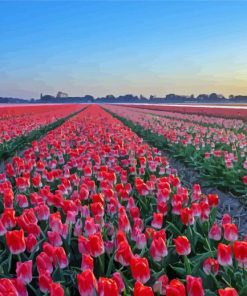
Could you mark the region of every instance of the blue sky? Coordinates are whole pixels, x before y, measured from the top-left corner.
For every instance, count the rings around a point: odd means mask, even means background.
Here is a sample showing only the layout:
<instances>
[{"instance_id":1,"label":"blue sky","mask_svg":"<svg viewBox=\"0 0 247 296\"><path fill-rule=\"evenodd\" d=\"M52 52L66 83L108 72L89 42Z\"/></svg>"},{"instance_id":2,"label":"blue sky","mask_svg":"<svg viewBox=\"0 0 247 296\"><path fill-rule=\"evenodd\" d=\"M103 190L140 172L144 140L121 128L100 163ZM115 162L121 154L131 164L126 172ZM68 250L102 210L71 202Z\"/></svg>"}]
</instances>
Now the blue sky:
<instances>
[{"instance_id":1,"label":"blue sky","mask_svg":"<svg viewBox=\"0 0 247 296\"><path fill-rule=\"evenodd\" d=\"M0 96L31 97L39 98L40 92L54 94L59 90L67 92L71 95L91 94L97 96L109 94L116 95L130 93L148 95L164 95L168 93L191 94L217 92L225 95L234 94L247 94L247 1L241 1L129 1L54 1L0 2Z\"/></svg>"}]
</instances>

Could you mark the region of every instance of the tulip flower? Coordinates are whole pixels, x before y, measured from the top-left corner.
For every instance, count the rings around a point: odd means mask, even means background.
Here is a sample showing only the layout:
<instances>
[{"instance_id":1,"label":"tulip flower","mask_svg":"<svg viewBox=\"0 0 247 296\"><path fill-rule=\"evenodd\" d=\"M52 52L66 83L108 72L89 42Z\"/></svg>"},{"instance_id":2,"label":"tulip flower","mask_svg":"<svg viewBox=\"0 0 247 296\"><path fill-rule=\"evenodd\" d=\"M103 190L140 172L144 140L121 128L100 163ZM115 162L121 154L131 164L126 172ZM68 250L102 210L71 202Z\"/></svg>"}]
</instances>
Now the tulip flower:
<instances>
[{"instance_id":1,"label":"tulip flower","mask_svg":"<svg viewBox=\"0 0 247 296\"><path fill-rule=\"evenodd\" d=\"M93 296L98 289L98 285L95 277L93 273L90 269L88 269L79 274L77 274L78 289L79 289L80 296Z\"/></svg>"},{"instance_id":2,"label":"tulip flower","mask_svg":"<svg viewBox=\"0 0 247 296\"><path fill-rule=\"evenodd\" d=\"M233 245L233 249L234 255L240 266L246 268L247 266L247 241L235 241Z\"/></svg>"},{"instance_id":3,"label":"tulip flower","mask_svg":"<svg viewBox=\"0 0 247 296\"><path fill-rule=\"evenodd\" d=\"M232 223L232 220L230 215L228 214L224 214L222 218L222 222L221 220L222 224L222 225L230 223Z\"/></svg>"},{"instance_id":4,"label":"tulip flower","mask_svg":"<svg viewBox=\"0 0 247 296\"><path fill-rule=\"evenodd\" d=\"M82 255L81 270L84 271L88 269L89 269L93 270L94 266L94 260L91 256L87 254L84 254Z\"/></svg>"},{"instance_id":5,"label":"tulip flower","mask_svg":"<svg viewBox=\"0 0 247 296\"><path fill-rule=\"evenodd\" d=\"M186 296L186 292L185 287L183 284L183 283L176 279L173 279L166 287L166 296Z\"/></svg>"},{"instance_id":6,"label":"tulip flower","mask_svg":"<svg viewBox=\"0 0 247 296\"><path fill-rule=\"evenodd\" d=\"M188 208L184 208L180 210L181 220L183 224L188 226L189 225L193 225L194 223L194 218L193 214L192 209Z\"/></svg>"},{"instance_id":7,"label":"tulip flower","mask_svg":"<svg viewBox=\"0 0 247 296\"><path fill-rule=\"evenodd\" d=\"M191 248L189 240L188 241L187 237L183 236L179 236L175 239L173 239L174 243L175 243L176 251L178 254L179 255L189 255L191 251Z\"/></svg>"},{"instance_id":8,"label":"tulip flower","mask_svg":"<svg viewBox=\"0 0 247 296\"><path fill-rule=\"evenodd\" d=\"M63 269L67 267L69 263L67 256L63 247L55 247L54 255L53 259L53 263L56 264L56 262L57 262L61 270L62 269Z\"/></svg>"},{"instance_id":9,"label":"tulip flower","mask_svg":"<svg viewBox=\"0 0 247 296\"><path fill-rule=\"evenodd\" d=\"M6 234L6 242L12 254L19 254L24 252L26 248L26 245L24 237L24 232L21 228L21 230L8 231Z\"/></svg>"},{"instance_id":10,"label":"tulip flower","mask_svg":"<svg viewBox=\"0 0 247 296\"><path fill-rule=\"evenodd\" d=\"M237 291L233 288L227 288L223 289L220 289L218 290L219 296L237 296L239 295Z\"/></svg>"},{"instance_id":11,"label":"tulip flower","mask_svg":"<svg viewBox=\"0 0 247 296\"><path fill-rule=\"evenodd\" d=\"M153 228L160 229L162 228L163 222L163 214L159 213L153 213L153 219L151 224Z\"/></svg>"},{"instance_id":12,"label":"tulip flower","mask_svg":"<svg viewBox=\"0 0 247 296\"><path fill-rule=\"evenodd\" d=\"M64 296L64 290L62 286L58 283L56 283L52 282L50 286L50 296Z\"/></svg>"},{"instance_id":13,"label":"tulip flower","mask_svg":"<svg viewBox=\"0 0 247 296\"><path fill-rule=\"evenodd\" d=\"M42 271L39 275L38 281L40 290L42 291L40 292L46 293L50 291L51 283L52 285L52 280L50 272L46 271L47 270L42 270Z\"/></svg>"},{"instance_id":14,"label":"tulip flower","mask_svg":"<svg viewBox=\"0 0 247 296\"><path fill-rule=\"evenodd\" d=\"M133 255L130 247L127 241L121 241L118 246L115 254L115 258L114 259L118 262L124 266L128 266L129 265Z\"/></svg>"},{"instance_id":15,"label":"tulip flower","mask_svg":"<svg viewBox=\"0 0 247 296\"><path fill-rule=\"evenodd\" d=\"M227 245L220 243L218 245L218 251L217 256L218 262L220 265L225 266L232 265L232 247L229 245Z\"/></svg>"},{"instance_id":16,"label":"tulip flower","mask_svg":"<svg viewBox=\"0 0 247 296\"><path fill-rule=\"evenodd\" d=\"M154 296L154 294L151 287L144 286L143 284L137 281L136 283L135 283L133 296Z\"/></svg>"},{"instance_id":17,"label":"tulip flower","mask_svg":"<svg viewBox=\"0 0 247 296\"><path fill-rule=\"evenodd\" d=\"M203 270L206 274L210 274L211 272L216 275L217 275L219 268L219 264L217 260L212 258L207 258L203 263Z\"/></svg>"},{"instance_id":18,"label":"tulip flower","mask_svg":"<svg viewBox=\"0 0 247 296\"><path fill-rule=\"evenodd\" d=\"M225 240L230 241L232 242L237 240L238 238L238 229L236 225L235 224L227 223L225 224L223 224L224 234L224 236Z\"/></svg>"},{"instance_id":19,"label":"tulip flower","mask_svg":"<svg viewBox=\"0 0 247 296\"><path fill-rule=\"evenodd\" d=\"M162 260L162 258L163 258L168 255L168 252L167 247L165 241L162 237L157 237L159 238L154 238L151 244L150 251L151 257L152 255L153 260L158 261L158 262Z\"/></svg>"},{"instance_id":20,"label":"tulip flower","mask_svg":"<svg viewBox=\"0 0 247 296\"><path fill-rule=\"evenodd\" d=\"M202 279L199 277L195 277L188 275L187 275L186 279L186 283L188 296L204 296L204 291L202 285Z\"/></svg>"},{"instance_id":21,"label":"tulip flower","mask_svg":"<svg viewBox=\"0 0 247 296\"><path fill-rule=\"evenodd\" d=\"M211 228L209 232L208 237L213 240L218 241L221 239L222 233L221 226L216 223L214 223Z\"/></svg>"},{"instance_id":22,"label":"tulip flower","mask_svg":"<svg viewBox=\"0 0 247 296\"><path fill-rule=\"evenodd\" d=\"M41 252L37 257L36 259L37 269L40 274L43 270L50 272L48 273L52 273L53 269L52 262L53 259L46 254L45 252Z\"/></svg>"},{"instance_id":23,"label":"tulip flower","mask_svg":"<svg viewBox=\"0 0 247 296\"><path fill-rule=\"evenodd\" d=\"M219 198L217 194L208 194L208 202L210 207L217 207L219 202Z\"/></svg>"},{"instance_id":24,"label":"tulip flower","mask_svg":"<svg viewBox=\"0 0 247 296\"><path fill-rule=\"evenodd\" d=\"M22 262L17 262L16 267L16 272L17 278L21 280L24 284L27 284L31 282L32 280L32 260L28 260L30 261Z\"/></svg>"},{"instance_id":25,"label":"tulip flower","mask_svg":"<svg viewBox=\"0 0 247 296\"><path fill-rule=\"evenodd\" d=\"M94 257L98 257L104 253L104 245L102 237L100 233L95 233L97 234L90 235L88 239L88 245L90 252L91 256Z\"/></svg>"},{"instance_id":26,"label":"tulip flower","mask_svg":"<svg viewBox=\"0 0 247 296\"><path fill-rule=\"evenodd\" d=\"M18 296L18 292L14 284L11 280L12 279L2 278L0 280L0 295L7 295L5 296L9 295Z\"/></svg>"},{"instance_id":27,"label":"tulip flower","mask_svg":"<svg viewBox=\"0 0 247 296\"><path fill-rule=\"evenodd\" d=\"M148 260L145 258L134 257L131 259L130 266L133 278L137 281L138 281L144 284L150 279L150 270Z\"/></svg>"},{"instance_id":28,"label":"tulip flower","mask_svg":"<svg viewBox=\"0 0 247 296\"><path fill-rule=\"evenodd\" d=\"M106 278L102 277L100 277L98 283L98 294L101 296L117 296L119 295L118 291L118 287L116 281L113 279Z\"/></svg>"},{"instance_id":29,"label":"tulip flower","mask_svg":"<svg viewBox=\"0 0 247 296\"><path fill-rule=\"evenodd\" d=\"M153 289L155 293L159 293L161 295L166 295L166 286L168 285L169 281L168 277L165 275L163 275L159 277L155 282L153 286Z\"/></svg>"},{"instance_id":30,"label":"tulip flower","mask_svg":"<svg viewBox=\"0 0 247 296\"><path fill-rule=\"evenodd\" d=\"M118 272L114 272L116 273L113 273L112 279L115 280L116 284L117 284L119 293L122 293L124 291L125 287L125 285L122 278L121 274Z\"/></svg>"}]
</instances>

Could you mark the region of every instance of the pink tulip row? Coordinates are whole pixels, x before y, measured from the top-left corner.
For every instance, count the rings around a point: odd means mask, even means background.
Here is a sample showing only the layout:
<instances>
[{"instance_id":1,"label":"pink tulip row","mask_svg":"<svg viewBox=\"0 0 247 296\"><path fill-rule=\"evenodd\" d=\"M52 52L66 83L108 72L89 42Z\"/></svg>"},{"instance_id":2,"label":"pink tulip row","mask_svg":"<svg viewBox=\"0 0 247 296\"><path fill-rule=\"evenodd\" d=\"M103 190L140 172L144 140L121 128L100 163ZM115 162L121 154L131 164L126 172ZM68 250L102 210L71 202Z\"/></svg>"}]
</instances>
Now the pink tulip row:
<instances>
[{"instance_id":1,"label":"pink tulip row","mask_svg":"<svg viewBox=\"0 0 247 296\"><path fill-rule=\"evenodd\" d=\"M144 108L140 106L136 105L135 106L128 106L124 107L129 109L127 110L133 110L133 107L135 108L134 110L141 113L148 114L152 114L169 118L175 118L180 120L181 121L187 121L200 124L213 125L223 128L228 128L237 130L241 129L245 129L247 132L247 127L243 120L237 119L232 119L221 117L215 117L203 115L184 113L176 112L161 110L157 110L149 109L149 107Z\"/></svg>"}]
</instances>

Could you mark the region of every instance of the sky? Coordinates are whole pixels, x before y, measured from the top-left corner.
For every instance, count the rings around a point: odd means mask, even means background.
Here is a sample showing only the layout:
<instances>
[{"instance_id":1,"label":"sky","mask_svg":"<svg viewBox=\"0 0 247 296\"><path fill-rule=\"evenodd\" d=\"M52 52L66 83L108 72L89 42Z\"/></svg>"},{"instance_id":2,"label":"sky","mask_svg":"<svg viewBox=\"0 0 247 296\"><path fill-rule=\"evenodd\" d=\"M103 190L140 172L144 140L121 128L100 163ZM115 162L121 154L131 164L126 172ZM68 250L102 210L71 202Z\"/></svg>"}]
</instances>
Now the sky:
<instances>
[{"instance_id":1,"label":"sky","mask_svg":"<svg viewBox=\"0 0 247 296\"><path fill-rule=\"evenodd\" d=\"M59 90L66 92L71 96L82 96L88 94L96 96L128 94L163 96L170 93L182 94L186 95L215 92L227 96L231 94L247 94L247 1L185 1L141 1L121 0L107 1L6 1L0 0L0 96L28 98L39 98L40 93L55 95Z\"/></svg>"}]
</instances>

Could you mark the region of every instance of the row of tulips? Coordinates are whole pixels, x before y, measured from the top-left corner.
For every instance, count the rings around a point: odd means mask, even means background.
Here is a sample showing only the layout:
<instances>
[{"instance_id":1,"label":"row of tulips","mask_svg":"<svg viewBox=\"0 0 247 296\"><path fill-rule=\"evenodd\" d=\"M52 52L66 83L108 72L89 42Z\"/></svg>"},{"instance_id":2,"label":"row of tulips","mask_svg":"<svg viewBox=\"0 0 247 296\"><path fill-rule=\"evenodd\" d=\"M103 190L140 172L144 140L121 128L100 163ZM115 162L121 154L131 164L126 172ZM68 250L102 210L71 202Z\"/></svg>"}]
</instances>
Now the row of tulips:
<instances>
[{"instance_id":1,"label":"row of tulips","mask_svg":"<svg viewBox=\"0 0 247 296\"><path fill-rule=\"evenodd\" d=\"M54 129L62 124L71 117L75 116L78 113L88 105L80 106L82 105L58 105L58 109L54 113L51 109L55 106L39 106L33 107L27 106L28 112L31 112L34 107L35 113L23 113L23 107L19 107L13 108L13 112L12 117L4 115L4 121L6 125L3 128L2 143L0 143L0 161L3 161L11 157L28 146L30 146L30 142L37 140L49 131ZM6 108L0 108L3 112ZM15 112L17 112L17 117L14 116ZM21 115L18 117L18 110ZM12 137L11 139L10 134Z\"/></svg>"},{"instance_id":2,"label":"row of tulips","mask_svg":"<svg viewBox=\"0 0 247 296\"><path fill-rule=\"evenodd\" d=\"M6 166L5 173L0 175L0 246L0 295L51 295L112 296L125 295L144 296L153 295L182 296L242 296L246 295L247 240L239 238L237 227L227 214L219 224L215 220L218 198L216 194L203 195L199 184L195 184L191 190L182 186L179 178L157 148L152 148L126 126L99 107L93 105L69 120L58 128L50 132L24 152L22 158L16 156Z\"/></svg>"},{"instance_id":3,"label":"row of tulips","mask_svg":"<svg viewBox=\"0 0 247 296\"><path fill-rule=\"evenodd\" d=\"M135 104L137 105L135 105L131 104L126 106L130 106L143 109L156 110L162 111L175 112L186 114L193 114L205 116L208 116L212 118L214 117L218 117L228 119L237 119L242 120L246 122L247 114L247 110L244 105L242 109L241 103L239 106L235 105L223 105L219 106L210 104L206 105L195 105L193 104L189 105L185 105L153 104Z\"/></svg>"},{"instance_id":4,"label":"row of tulips","mask_svg":"<svg viewBox=\"0 0 247 296\"><path fill-rule=\"evenodd\" d=\"M169 118L174 118L178 119L183 122L189 122L198 123L202 125L204 125L223 128L229 128L237 130L242 130L247 131L247 127L244 121L240 119L229 118L212 116L196 114L192 113L190 115L189 111L192 109L187 110L187 112L175 112L171 110L169 111L163 110L159 110L159 106L156 107L156 109L151 109L150 106L133 105L129 106L127 107L129 107L138 109L136 111L143 113L153 114ZM246 117L247 115L247 110L246 112Z\"/></svg>"},{"instance_id":5,"label":"row of tulips","mask_svg":"<svg viewBox=\"0 0 247 296\"><path fill-rule=\"evenodd\" d=\"M15 106L7 107L9 106L0 107L0 144L6 143L11 140L22 136L29 133L33 130L38 129L70 114L80 110L82 106L78 105L43 105L33 106L27 105L29 106Z\"/></svg>"},{"instance_id":6,"label":"row of tulips","mask_svg":"<svg viewBox=\"0 0 247 296\"><path fill-rule=\"evenodd\" d=\"M184 115L186 120L181 120L182 114L179 118L173 117L165 117L161 116L162 112L158 114L150 114L148 109L146 111L124 106L119 106L108 105L107 109L139 126L141 130L149 131L148 137L156 143L163 139L163 146L171 152L172 157L181 159L188 164L197 168L201 173L206 182L203 185L217 185L220 189L229 190L238 195L246 195L247 191L246 187L247 183L247 135L245 131L247 125L242 122L243 125L241 130L235 130L238 125L234 125L234 121L232 120L233 126L225 128L197 123L193 121L193 115L190 122L188 119L188 115Z\"/></svg>"}]
</instances>

